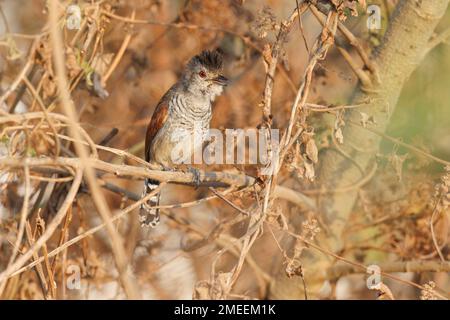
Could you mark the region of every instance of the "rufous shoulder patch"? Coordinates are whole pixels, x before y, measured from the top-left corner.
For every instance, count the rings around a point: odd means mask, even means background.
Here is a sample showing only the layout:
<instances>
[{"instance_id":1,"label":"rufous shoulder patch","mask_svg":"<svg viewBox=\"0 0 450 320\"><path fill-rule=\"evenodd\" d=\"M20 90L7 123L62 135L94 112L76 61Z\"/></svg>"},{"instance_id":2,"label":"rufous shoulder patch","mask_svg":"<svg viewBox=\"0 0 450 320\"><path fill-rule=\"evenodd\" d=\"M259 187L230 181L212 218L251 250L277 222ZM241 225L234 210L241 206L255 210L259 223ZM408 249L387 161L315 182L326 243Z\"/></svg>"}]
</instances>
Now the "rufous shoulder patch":
<instances>
[{"instance_id":1,"label":"rufous shoulder patch","mask_svg":"<svg viewBox=\"0 0 450 320\"><path fill-rule=\"evenodd\" d=\"M167 119L169 111L169 107L168 103L166 99L162 99L158 104L153 114L150 122L147 128L145 143L145 160L148 161L150 160L150 155L151 145L153 140L159 131L164 125Z\"/></svg>"}]
</instances>

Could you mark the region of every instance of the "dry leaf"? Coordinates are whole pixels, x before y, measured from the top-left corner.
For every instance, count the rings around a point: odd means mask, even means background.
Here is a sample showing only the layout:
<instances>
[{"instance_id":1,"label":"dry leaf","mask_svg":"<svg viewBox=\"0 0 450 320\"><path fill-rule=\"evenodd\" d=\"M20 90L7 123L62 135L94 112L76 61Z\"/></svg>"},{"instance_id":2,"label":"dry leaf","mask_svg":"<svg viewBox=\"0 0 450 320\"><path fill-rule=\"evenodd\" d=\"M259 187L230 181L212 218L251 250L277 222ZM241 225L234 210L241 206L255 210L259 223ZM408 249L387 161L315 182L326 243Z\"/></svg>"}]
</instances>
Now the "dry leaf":
<instances>
[{"instance_id":1,"label":"dry leaf","mask_svg":"<svg viewBox=\"0 0 450 320\"><path fill-rule=\"evenodd\" d=\"M305 177L311 181L314 181L315 177L315 172L313 164L308 161L306 161L304 162L305 172Z\"/></svg>"},{"instance_id":2,"label":"dry leaf","mask_svg":"<svg viewBox=\"0 0 450 320\"><path fill-rule=\"evenodd\" d=\"M68 74L69 78L73 78L79 74L81 70L81 68L79 64L78 63L77 58L72 48L68 47L66 50L66 67L68 71Z\"/></svg>"},{"instance_id":3,"label":"dry leaf","mask_svg":"<svg viewBox=\"0 0 450 320\"><path fill-rule=\"evenodd\" d=\"M256 19L252 26L252 29L257 33L258 37L262 39L266 37L267 37L269 31L273 31L276 30L277 26L276 17L273 12L271 8L269 6L265 6L263 9L258 12Z\"/></svg>"},{"instance_id":4,"label":"dry leaf","mask_svg":"<svg viewBox=\"0 0 450 320\"><path fill-rule=\"evenodd\" d=\"M56 84L54 78L48 73L43 76L42 81L43 95L44 99L50 97L54 96L56 92Z\"/></svg>"},{"instance_id":5,"label":"dry leaf","mask_svg":"<svg viewBox=\"0 0 450 320\"><path fill-rule=\"evenodd\" d=\"M318 149L315 143L314 139L309 139L307 143L306 144L306 154L308 157L313 163L317 163L318 161Z\"/></svg>"},{"instance_id":6,"label":"dry leaf","mask_svg":"<svg viewBox=\"0 0 450 320\"><path fill-rule=\"evenodd\" d=\"M230 284L231 284L232 273L230 272L226 272L228 273L219 273L216 278L216 284L219 285L222 290L222 292L228 292Z\"/></svg>"},{"instance_id":7,"label":"dry leaf","mask_svg":"<svg viewBox=\"0 0 450 320\"><path fill-rule=\"evenodd\" d=\"M210 285L209 282L202 280L204 281L199 281L195 286L193 294L193 300L210 300L211 298L209 293L210 289Z\"/></svg>"},{"instance_id":8,"label":"dry leaf","mask_svg":"<svg viewBox=\"0 0 450 320\"><path fill-rule=\"evenodd\" d=\"M377 290L379 295L377 299L378 300L395 300L395 299L391 291L388 287L388 286L383 283L384 282L380 282L370 287L369 289L373 290Z\"/></svg>"},{"instance_id":9,"label":"dry leaf","mask_svg":"<svg viewBox=\"0 0 450 320\"><path fill-rule=\"evenodd\" d=\"M335 131L335 137L337 141L341 144L343 144L344 140L344 139L341 128L337 128Z\"/></svg>"}]
</instances>

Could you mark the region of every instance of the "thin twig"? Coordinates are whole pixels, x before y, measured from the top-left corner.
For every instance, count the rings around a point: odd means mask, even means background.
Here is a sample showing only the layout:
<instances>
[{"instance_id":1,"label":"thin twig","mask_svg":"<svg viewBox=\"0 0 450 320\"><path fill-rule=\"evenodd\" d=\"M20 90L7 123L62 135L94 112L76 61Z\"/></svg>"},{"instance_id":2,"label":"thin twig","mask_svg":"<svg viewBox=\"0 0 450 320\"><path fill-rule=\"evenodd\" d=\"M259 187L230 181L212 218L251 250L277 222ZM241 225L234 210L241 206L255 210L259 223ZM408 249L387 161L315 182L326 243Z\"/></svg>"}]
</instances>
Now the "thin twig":
<instances>
[{"instance_id":1,"label":"thin twig","mask_svg":"<svg viewBox=\"0 0 450 320\"><path fill-rule=\"evenodd\" d=\"M364 126L356 122L349 120L348 119L348 123L352 124L352 125L361 127L378 135L384 138L385 139L402 146L408 149L425 157L433 160L437 162L445 165L450 166L450 162L439 158L431 154L412 145L406 143L398 139L391 137L390 136L375 129Z\"/></svg>"},{"instance_id":2,"label":"thin twig","mask_svg":"<svg viewBox=\"0 0 450 320\"><path fill-rule=\"evenodd\" d=\"M26 226L26 221L28 214L29 200L31 192L30 175L30 170L25 160L24 173L25 191L24 198L22 206L20 218L17 235L15 243L13 247L13 252L11 256L7 265L6 270L14 265L15 259L16 258L23 239L24 233ZM0 279L0 296L1 296L6 285L6 281L2 282Z\"/></svg>"},{"instance_id":3,"label":"thin twig","mask_svg":"<svg viewBox=\"0 0 450 320\"><path fill-rule=\"evenodd\" d=\"M101 80L102 85L105 86L105 84L116 68L124 54L131 40L132 34L128 33L125 37L121 45L110 66L103 76ZM135 9L133 9L130 19L134 19L135 17Z\"/></svg>"},{"instance_id":4,"label":"thin twig","mask_svg":"<svg viewBox=\"0 0 450 320\"><path fill-rule=\"evenodd\" d=\"M48 257L50 258L54 256L63 251L70 246L95 233L102 229L106 226L105 221L97 226L92 228L77 236L64 243L48 253ZM159 189L155 189L155 191L150 193L140 200L134 203L128 207L120 211L110 219L113 222L121 218L130 212L137 208L143 203L152 197L155 193L155 192L159 192ZM21 268L20 267L13 271L9 276L15 276L34 267L38 263L42 262L45 258L41 257L39 259ZM38 241L43 237L42 235ZM2 275L0 274L0 280ZM80 176L81 179L81 173Z\"/></svg>"},{"instance_id":5,"label":"thin twig","mask_svg":"<svg viewBox=\"0 0 450 320\"><path fill-rule=\"evenodd\" d=\"M438 211L438 207L440 202L441 202L444 195L444 193L441 193L437 200L430 218L429 224L433 242L433 244L442 262L446 262L446 260L440 248L435 234L434 225L434 220L435 216Z\"/></svg>"},{"instance_id":6,"label":"thin twig","mask_svg":"<svg viewBox=\"0 0 450 320\"><path fill-rule=\"evenodd\" d=\"M92 198L100 215L106 224L106 229L111 239L113 255L115 259L120 278L126 294L130 299L137 299L140 295L135 282L130 276L127 270L127 260L121 237L111 221L111 214L103 194L96 180L95 172L87 160L89 156L84 146L75 140L75 149L83 166L85 176L91 191ZM74 107L71 101L68 82L66 76L63 48L63 41L61 33L57 25L57 0L50 1L49 12L51 28L50 36L53 49L53 55L59 90L63 109L68 118L70 136L77 140L81 140L81 135L78 127L75 122L77 118Z\"/></svg>"},{"instance_id":7,"label":"thin twig","mask_svg":"<svg viewBox=\"0 0 450 320\"><path fill-rule=\"evenodd\" d=\"M75 178L69 191L65 199L61 205L58 211L45 231L33 245L11 265L7 267L4 271L0 273L0 285L2 284L26 263L33 255L33 253L40 249L44 243L46 243L53 234L60 223L63 219L69 207L72 203L78 191L82 178L82 171L78 170L76 173Z\"/></svg>"}]
</instances>

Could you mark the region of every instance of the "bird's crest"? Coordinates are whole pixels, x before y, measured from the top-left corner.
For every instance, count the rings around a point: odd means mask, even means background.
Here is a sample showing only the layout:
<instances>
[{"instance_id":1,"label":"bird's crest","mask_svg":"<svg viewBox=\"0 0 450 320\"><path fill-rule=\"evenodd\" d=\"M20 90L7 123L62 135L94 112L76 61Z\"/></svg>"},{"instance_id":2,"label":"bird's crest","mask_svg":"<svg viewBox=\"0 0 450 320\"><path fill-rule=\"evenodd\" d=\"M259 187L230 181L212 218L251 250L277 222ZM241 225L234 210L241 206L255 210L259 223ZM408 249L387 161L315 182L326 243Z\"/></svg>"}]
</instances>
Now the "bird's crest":
<instances>
[{"instance_id":1,"label":"bird's crest","mask_svg":"<svg viewBox=\"0 0 450 320\"><path fill-rule=\"evenodd\" d=\"M220 51L216 50L212 51L208 50L204 50L199 54L193 57L190 62L189 65L196 64L200 64L206 68L211 71L218 71L222 69L223 61L223 57Z\"/></svg>"}]
</instances>

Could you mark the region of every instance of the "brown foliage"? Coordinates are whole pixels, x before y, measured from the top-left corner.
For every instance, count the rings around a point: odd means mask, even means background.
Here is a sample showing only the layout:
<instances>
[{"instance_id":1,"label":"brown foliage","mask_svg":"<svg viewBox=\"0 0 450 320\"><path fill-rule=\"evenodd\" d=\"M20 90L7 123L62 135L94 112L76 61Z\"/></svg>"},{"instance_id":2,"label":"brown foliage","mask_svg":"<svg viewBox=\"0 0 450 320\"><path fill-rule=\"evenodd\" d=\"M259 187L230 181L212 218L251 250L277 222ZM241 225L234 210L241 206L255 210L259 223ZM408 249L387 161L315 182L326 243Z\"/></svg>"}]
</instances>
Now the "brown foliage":
<instances>
[{"instance_id":1,"label":"brown foliage","mask_svg":"<svg viewBox=\"0 0 450 320\"><path fill-rule=\"evenodd\" d=\"M365 21L365 1L308 1L292 7L292 2L271 2L272 8L257 1L141 1L133 2L107 1L81 1L81 29L71 30L67 27L66 1L44 12L44 0L22 9L43 23L20 21L19 26L30 36L5 29L0 42L0 297L5 299L130 298L169 299L263 299L269 296L268 289L281 269L289 278L301 278L306 298L376 298L428 299L446 298L449 286L449 161L450 149L441 157L379 131L392 147L390 152L380 152L369 170L362 169L342 147L346 140L342 129L351 124L376 132L377 123L371 115L362 111L360 124L346 119L346 112L371 102L345 106L358 82L367 87L377 80L377 70L368 57L377 36L352 22ZM233 82L215 103L212 128L280 128L280 157L272 176L262 176L260 165L201 165L203 186L196 190L189 185L191 174L180 172L164 172L143 162L145 129L160 97L174 83L187 60L201 50L220 47L226 56L225 73ZM343 249L335 253L322 242L330 233L316 204L329 194L358 190L358 199L345 226ZM327 184L317 180L324 150L331 150L348 158L348 165L359 167L361 178L340 189L327 189ZM163 181L162 224L154 230L141 229L137 215L144 176ZM305 255L324 255L336 262L320 273L334 290L339 284L347 289L319 293L308 291L308 277L316 272L304 260ZM370 288L365 286L369 264L379 264L384 281ZM4 9L8 20L19 14L17 6ZM59 24L49 23L52 13ZM58 57L63 59L63 69L58 64Z\"/></svg>"}]
</instances>

